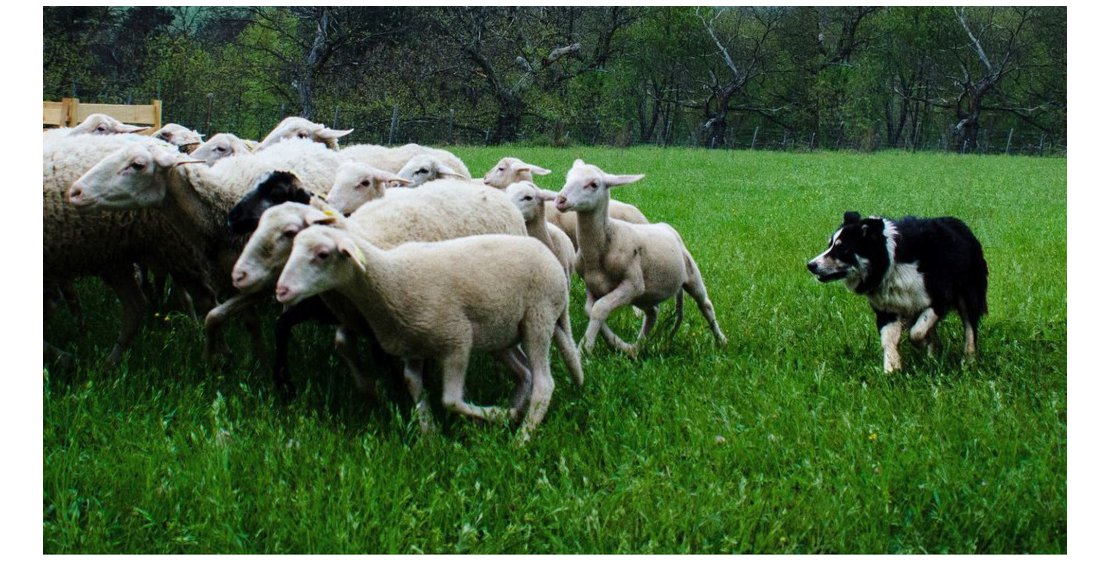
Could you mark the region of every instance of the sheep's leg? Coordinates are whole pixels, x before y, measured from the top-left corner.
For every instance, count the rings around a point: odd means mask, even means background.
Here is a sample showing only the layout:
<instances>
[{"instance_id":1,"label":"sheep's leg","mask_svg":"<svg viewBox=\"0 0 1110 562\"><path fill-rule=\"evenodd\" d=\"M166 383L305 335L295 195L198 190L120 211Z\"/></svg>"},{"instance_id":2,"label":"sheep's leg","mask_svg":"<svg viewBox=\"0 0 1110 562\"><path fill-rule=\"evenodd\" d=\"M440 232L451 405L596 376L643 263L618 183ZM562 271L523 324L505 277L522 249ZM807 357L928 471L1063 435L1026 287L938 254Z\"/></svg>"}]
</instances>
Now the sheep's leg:
<instances>
[{"instance_id":1,"label":"sheep's leg","mask_svg":"<svg viewBox=\"0 0 1110 562\"><path fill-rule=\"evenodd\" d=\"M669 335L669 338L672 342L679 329L683 316L684 292L683 290L679 290L676 295L674 318L672 328Z\"/></svg>"},{"instance_id":2,"label":"sheep's leg","mask_svg":"<svg viewBox=\"0 0 1110 562\"><path fill-rule=\"evenodd\" d=\"M262 335L261 322L256 309L245 310L242 315L244 326L250 336L254 355L261 361L266 362L270 357L269 351L265 345Z\"/></svg>"},{"instance_id":3,"label":"sheep's leg","mask_svg":"<svg viewBox=\"0 0 1110 562\"><path fill-rule=\"evenodd\" d=\"M359 392L363 394L367 400L376 401L378 397L371 380L367 377L359 359L356 344L357 332L341 325L336 331L334 339L334 344L341 357L347 365L351 377Z\"/></svg>"},{"instance_id":4,"label":"sheep's leg","mask_svg":"<svg viewBox=\"0 0 1110 562\"><path fill-rule=\"evenodd\" d=\"M528 360L517 345L511 348L494 352L493 355L510 369L517 376L517 388L513 397L510 415L514 422L519 421L531 392L532 374Z\"/></svg>"},{"instance_id":5,"label":"sheep's leg","mask_svg":"<svg viewBox=\"0 0 1110 562\"><path fill-rule=\"evenodd\" d=\"M275 338L275 344L273 374L274 383L282 394L288 397L293 395L294 391L289 370L288 348L293 327L306 321L314 315L312 309L305 306L303 301L285 309L276 321L274 330ZM335 344L340 348L339 334L337 332Z\"/></svg>"},{"instance_id":6,"label":"sheep's leg","mask_svg":"<svg viewBox=\"0 0 1110 562\"><path fill-rule=\"evenodd\" d=\"M67 280L57 285L68 310L76 317L79 326L83 329L86 325L86 321L81 304L72 280Z\"/></svg>"},{"instance_id":7,"label":"sheep's leg","mask_svg":"<svg viewBox=\"0 0 1110 562\"><path fill-rule=\"evenodd\" d=\"M559 323L556 327L553 334L557 347L566 367L577 385L581 387L584 383L584 376L578 351L574 344L572 332L569 317L569 311L564 309L560 317Z\"/></svg>"},{"instance_id":8,"label":"sheep's leg","mask_svg":"<svg viewBox=\"0 0 1110 562\"><path fill-rule=\"evenodd\" d=\"M611 292L595 302L589 312L589 321L583 343L586 352L592 351L597 335L603 328L607 328L606 321L610 314L617 308L630 304L636 293L632 282L626 279ZM631 356L635 356L636 348L628 344L610 331L611 336L606 335L607 341L615 348Z\"/></svg>"},{"instance_id":9,"label":"sheep's leg","mask_svg":"<svg viewBox=\"0 0 1110 562\"><path fill-rule=\"evenodd\" d=\"M640 333L636 341L643 340L652 331L658 316L658 306L652 306L644 309L644 315Z\"/></svg>"},{"instance_id":10,"label":"sheep's leg","mask_svg":"<svg viewBox=\"0 0 1110 562\"><path fill-rule=\"evenodd\" d=\"M442 400L445 409L465 416L488 421L498 421L511 419L511 413L508 408L491 406L478 406L464 401L464 392L466 371L469 358L469 348L461 348L441 358L443 378L443 389ZM533 368L533 385L535 384Z\"/></svg>"},{"instance_id":11,"label":"sheep's leg","mask_svg":"<svg viewBox=\"0 0 1110 562\"><path fill-rule=\"evenodd\" d=\"M520 443L528 441L532 433L542 421L549 406L554 388L554 382L550 368L549 350L552 336L551 324L542 322L530 323L525 324L524 343L525 351L532 363L533 383L532 394L527 414L521 427L518 439Z\"/></svg>"},{"instance_id":12,"label":"sheep's leg","mask_svg":"<svg viewBox=\"0 0 1110 562\"><path fill-rule=\"evenodd\" d=\"M222 338L222 329L230 316L262 300L263 296L261 292L238 294L212 309L207 314L205 319L206 343L204 353L206 360L213 360L217 355L230 356L230 350Z\"/></svg>"},{"instance_id":13,"label":"sheep's leg","mask_svg":"<svg viewBox=\"0 0 1110 562\"><path fill-rule=\"evenodd\" d=\"M422 432L427 433L433 429L433 422L428 404L424 394L423 377L424 363L423 359L406 359L404 366L404 379L415 406L415 413Z\"/></svg>"},{"instance_id":14,"label":"sheep's leg","mask_svg":"<svg viewBox=\"0 0 1110 562\"><path fill-rule=\"evenodd\" d=\"M721 330L717 322L713 306L709 298L702 278L692 257L687 254L687 261L689 277L688 281L683 285L683 289L690 294L697 304L702 314L705 318L717 340L719 345L723 345L727 344L727 339Z\"/></svg>"},{"instance_id":15,"label":"sheep's leg","mask_svg":"<svg viewBox=\"0 0 1110 562\"><path fill-rule=\"evenodd\" d=\"M112 271L103 275L103 279L116 293L121 303L123 310L123 322L117 341L107 359L110 364L115 365L121 360L122 354L131 343L141 326L145 313L146 300L141 288L133 274L126 270L120 271Z\"/></svg>"}]
</instances>

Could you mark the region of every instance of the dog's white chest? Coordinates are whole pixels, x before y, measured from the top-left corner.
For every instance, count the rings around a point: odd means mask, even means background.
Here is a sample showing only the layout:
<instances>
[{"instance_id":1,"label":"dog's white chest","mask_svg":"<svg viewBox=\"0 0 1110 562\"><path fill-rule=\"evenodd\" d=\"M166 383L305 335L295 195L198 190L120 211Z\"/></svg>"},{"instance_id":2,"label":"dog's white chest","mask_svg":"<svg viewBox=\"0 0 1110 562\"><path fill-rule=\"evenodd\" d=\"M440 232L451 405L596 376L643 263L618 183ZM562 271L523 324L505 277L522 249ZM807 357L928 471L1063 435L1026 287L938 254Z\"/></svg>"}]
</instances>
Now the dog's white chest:
<instances>
[{"instance_id":1,"label":"dog's white chest","mask_svg":"<svg viewBox=\"0 0 1110 562\"><path fill-rule=\"evenodd\" d=\"M869 295L870 302L876 309L897 314L903 317L914 317L931 305L931 300L926 290L923 276L918 270L916 262L907 264L894 264L884 277L883 281L875 292Z\"/></svg>"}]
</instances>

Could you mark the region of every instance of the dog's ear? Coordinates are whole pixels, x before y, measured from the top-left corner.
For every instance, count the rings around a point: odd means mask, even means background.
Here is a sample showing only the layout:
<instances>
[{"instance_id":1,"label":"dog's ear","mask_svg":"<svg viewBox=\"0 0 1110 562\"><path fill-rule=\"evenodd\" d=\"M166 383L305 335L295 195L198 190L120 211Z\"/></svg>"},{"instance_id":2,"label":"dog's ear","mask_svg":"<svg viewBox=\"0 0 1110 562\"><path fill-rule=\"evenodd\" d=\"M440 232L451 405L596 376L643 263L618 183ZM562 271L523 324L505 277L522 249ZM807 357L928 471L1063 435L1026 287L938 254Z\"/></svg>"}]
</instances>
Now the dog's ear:
<instances>
[{"instance_id":1,"label":"dog's ear","mask_svg":"<svg viewBox=\"0 0 1110 562\"><path fill-rule=\"evenodd\" d=\"M855 224L860 222L861 215L855 211L845 211L843 219L843 224L847 225L851 224Z\"/></svg>"},{"instance_id":2,"label":"dog's ear","mask_svg":"<svg viewBox=\"0 0 1110 562\"><path fill-rule=\"evenodd\" d=\"M862 221L861 228L861 232L864 238L870 238L874 239L881 238L885 226L882 220L877 218L869 218Z\"/></svg>"}]
</instances>

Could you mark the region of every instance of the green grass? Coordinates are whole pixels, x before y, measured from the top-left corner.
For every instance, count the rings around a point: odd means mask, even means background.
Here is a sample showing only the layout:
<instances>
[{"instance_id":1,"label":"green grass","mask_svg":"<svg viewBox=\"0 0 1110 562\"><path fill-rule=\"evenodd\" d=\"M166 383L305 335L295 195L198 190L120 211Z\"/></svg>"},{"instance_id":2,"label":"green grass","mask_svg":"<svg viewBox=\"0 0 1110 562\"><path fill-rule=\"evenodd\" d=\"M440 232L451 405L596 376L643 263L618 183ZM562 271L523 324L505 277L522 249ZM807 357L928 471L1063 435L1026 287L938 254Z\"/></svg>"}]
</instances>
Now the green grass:
<instances>
[{"instance_id":1,"label":"green grass","mask_svg":"<svg viewBox=\"0 0 1110 562\"><path fill-rule=\"evenodd\" d=\"M576 156L616 173L647 173L645 180L616 190L617 197L678 228L699 264L730 345L720 350L693 306L673 344L660 336L636 362L616 354L603 343L585 362L586 386L577 390L553 353L557 388L547 417L530 445L517 449L511 428L440 417L443 434L421 435L397 408L358 399L331 347L327 329L299 326L292 355L299 396L288 404L276 398L265 366L250 354L243 329L230 329L229 344L245 352L239 362L221 371L201 362L202 330L185 316L154 317L120 369L106 369L101 362L117 330L118 306L103 285L89 280L79 286L89 322L81 329L64 309L46 322L46 337L76 353L78 367L65 373L43 372L43 551L51 553L356 553L753 553L1067 552L1066 260L1066 160L945 155L731 152L688 149L458 148L476 176L508 153L557 171L538 183L556 190ZM960 364L961 330L954 315L940 326L944 349L936 360L904 343L904 373L884 376L878 339L867 302L837 285L819 285L804 268L849 209L868 214L961 217L983 242L990 269L989 313L981 329L981 359L971 367ZM471 364L468 394L478 402L507 402L511 376L482 356ZM581 280L575 280L571 307L576 337L585 329ZM639 324L625 311L612 323L617 332L632 338Z\"/></svg>"}]
</instances>

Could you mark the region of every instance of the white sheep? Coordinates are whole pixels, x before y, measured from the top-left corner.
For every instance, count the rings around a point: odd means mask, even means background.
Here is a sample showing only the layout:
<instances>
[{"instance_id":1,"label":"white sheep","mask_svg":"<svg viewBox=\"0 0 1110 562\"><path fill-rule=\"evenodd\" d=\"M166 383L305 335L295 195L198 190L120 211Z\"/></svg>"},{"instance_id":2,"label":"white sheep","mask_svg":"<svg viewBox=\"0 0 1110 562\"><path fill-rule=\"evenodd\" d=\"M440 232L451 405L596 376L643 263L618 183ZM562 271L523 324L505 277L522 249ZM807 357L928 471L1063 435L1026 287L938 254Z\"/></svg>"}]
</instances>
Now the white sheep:
<instances>
[{"instance_id":1,"label":"white sheep","mask_svg":"<svg viewBox=\"0 0 1110 562\"><path fill-rule=\"evenodd\" d=\"M463 161L450 152L445 150L411 143L396 147L388 147L377 145L356 145L343 148L339 153L344 159L364 163L389 172L398 173L416 156L432 156L437 164L444 168L440 175L450 175L465 179L471 179L470 172Z\"/></svg>"},{"instance_id":2,"label":"white sheep","mask_svg":"<svg viewBox=\"0 0 1110 562\"><path fill-rule=\"evenodd\" d=\"M504 157L484 176L483 181L486 185L500 189L505 189L511 184L518 181L533 181L533 175L546 175L552 173L548 169L526 163L516 157ZM545 208L545 217L548 221L557 226L568 236L576 249L578 248L576 221L578 216L573 213L559 213L553 205ZM611 218L637 224L648 224L649 222L642 212L633 205L610 199L609 214Z\"/></svg>"},{"instance_id":3,"label":"white sheep","mask_svg":"<svg viewBox=\"0 0 1110 562\"><path fill-rule=\"evenodd\" d=\"M336 172L335 180L327 196L328 203L344 214L350 214L367 202L384 196L386 188L392 185L408 185L410 181L395 174L361 162L347 161L340 165Z\"/></svg>"},{"instance_id":4,"label":"white sheep","mask_svg":"<svg viewBox=\"0 0 1110 562\"><path fill-rule=\"evenodd\" d=\"M287 117L280 122L261 142L255 150L267 149L279 143L283 140L296 138L305 139L324 144L330 149L338 150L338 139L351 133L354 129L344 130L336 130L328 128L324 124L314 123L302 117Z\"/></svg>"},{"instance_id":5,"label":"white sheep","mask_svg":"<svg viewBox=\"0 0 1110 562\"><path fill-rule=\"evenodd\" d=\"M193 153L203 141L203 134L196 131L175 123L168 123L158 130L154 132L151 136L177 146L179 150L186 153Z\"/></svg>"},{"instance_id":6,"label":"white sheep","mask_svg":"<svg viewBox=\"0 0 1110 562\"><path fill-rule=\"evenodd\" d=\"M220 160L227 157L243 155L253 152L248 142L230 133L220 133L215 135L194 150L191 154L195 159L204 160L210 167Z\"/></svg>"},{"instance_id":7,"label":"white sheep","mask_svg":"<svg viewBox=\"0 0 1110 562\"><path fill-rule=\"evenodd\" d=\"M684 290L694 298L719 343L723 345L728 341L719 328L698 267L677 231L667 224L633 224L611 219L608 212L610 188L638 181L644 175L613 175L577 159L567 174L566 182L556 201L559 212L574 212L578 214L577 229L580 244L576 269L583 278L587 286L586 306L589 322L583 342L585 350L590 351L600 330L614 348L634 356L638 347L626 343L608 329L606 322L609 315L620 306L632 305L644 311L643 323L636 345L650 332L656 320L658 304L672 297L676 298L676 314L671 336L678 330L682 316L682 294Z\"/></svg>"},{"instance_id":8,"label":"white sheep","mask_svg":"<svg viewBox=\"0 0 1110 562\"><path fill-rule=\"evenodd\" d=\"M382 198L363 206L342 224L351 224L380 248L390 248L409 241L435 241L473 235L498 233L526 236L522 215L503 197L496 197L459 182L439 181L419 190L390 189ZM233 282L242 295L258 294L271 289L288 257L295 233L310 225L308 217L315 215L313 209L327 209L314 198L311 205L288 203L277 205L265 211L233 269ZM336 334L336 346L349 367L356 384L363 390L368 384L353 355L353 336L361 331L356 322L352 322L348 304L325 296L325 302L345 326ZM528 376L517 368L511 357L498 357L526 382ZM229 307L238 306L229 300Z\"/></svg>"},{"instance_id":9,"label":"white sheep","mask_svg":"<svg viewBox=\"0 0 1110 562\"><path fill-rule=\"evenodd\" d=\"M336 158L335 153L320 144L304 140L292 140L277 145L263 152L223 159L211 167L181 164L197 162L165 145L161 147L133 143L105 157L74 183L68 191L68 201L76 207L122 210L156 207L169 223L212 258L212 276L218 280L217 288L223 293L231 293L230 272L242 246L242 238L233 234L227 226L228 212L254 184L258 177L273 170L288 170L298 175L309 190L321 190L332 184ZM218 351L220 330L225 316L205 321L209 337L205 355L210 357ZM262 350L260 339L256 339L256 349Z\"/></svg>"},{"instance_id":10,"label":"white sheep","mask_svg":"<svg viewBox=\"0 0 1110 562\"><path fill-rule=\"evenodd\" d=\"M99 276L115 291L123 306L123 321L119 336L108 358L112 364L118 361L141 327L146 302L135 280L133 264L137 262L172 274L179 285L187 289L198 306L213 303L215 295L207 259L202 250L171 226L162 213L152 209L115 213L85 213L66 202L66 192L74 182L99 161L125 147L143 146L175 153L176 149L159 140L139 135L80 135L60 139L45 146L43 152L43 273L48 286L62 285L80 276Z\"/></svg>"},{"instance_id":11,"label":"white sheep","mask_svg":"<svg viewBox=\"0 0 1110 562\"><path fill-rule=\"evenodd\" d=\"M423 403L422 369L424 360L434 360L442 369L442 401L447 410L479 419L518 419L519 409L476 406L464 400L465 377L471 351L506 352L521 345L532 369L532 390L518 439L526 442L545 415L555 386L550 370L549 350L552 338L570 338L568 289L560 266L547 248L534 239L519 236L483 235L429 243L409 243L385 251L355 233L314 224L295 236L292 253L277 282L276 293L278 300L289 305L312 295L334 290L354 303L387 352L406 359L405 374L411 393Z\"/></svg>"},{"instance_id":12,"label":"white sheep","mask_svg":"<svg viewBox=\"0 0 1110 562\"><path fill-rule=\"evenodd\" d=\"M397 172L398 176L408 181L409 187L415 187L436 179L451 178L470 180L469 174L464 165L461 171L452 166L452 162L441 154L428 153L415 155Z\"/></svg>"},{"instance_id":13,"label":"white sheep","mask_svg":"<svg viewBox=\"0 0 1110 562\"><path fill-rule=\"evenodd\" d=\"M82 135L110 135L134 133L150 128L143 126L128 125L108 115L99 113L93 113L75 127L69 128L64 127L60 128L44 130L43 135L44 143L69 136Z\"/></svg>"},{"instance_id":14,"label":"white sheep","mask_svg":"<svg viewBox=\"0 0 1110 562\"><path fill-rule=\"evenodd\" d=\"M554 201L557 197L557 193L540 189L531 182L525 181L511 183L504 191L509 199L521 212L524 218L527 229L530 236L539 240L555 255L564 269L569 283L574 270L575 256L575 250L570 239L563 231L553 224L545 220L545 201Z\"/></svg>"}]
</instances>

